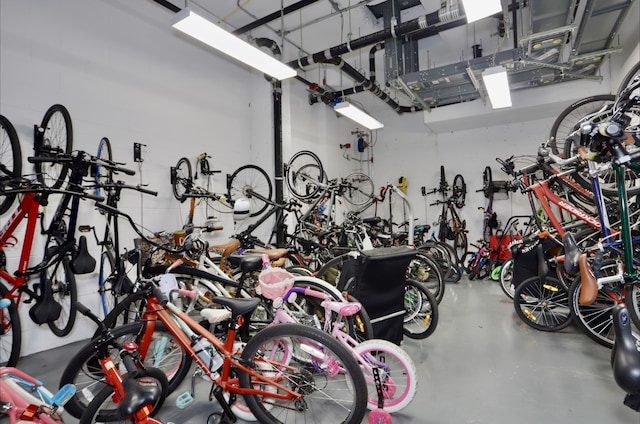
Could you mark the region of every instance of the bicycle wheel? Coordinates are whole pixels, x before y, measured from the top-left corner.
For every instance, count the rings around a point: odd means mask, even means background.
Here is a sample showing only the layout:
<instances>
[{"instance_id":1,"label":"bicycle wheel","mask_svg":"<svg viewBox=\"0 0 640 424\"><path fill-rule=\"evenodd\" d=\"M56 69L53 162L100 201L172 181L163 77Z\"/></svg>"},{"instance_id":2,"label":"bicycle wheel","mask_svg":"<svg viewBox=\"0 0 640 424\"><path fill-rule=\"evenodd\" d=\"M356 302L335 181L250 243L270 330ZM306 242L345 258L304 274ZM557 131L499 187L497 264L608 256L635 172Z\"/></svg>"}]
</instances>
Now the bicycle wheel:
<instances>
[{"instance_id":1,"label":"bicycle wheel","mask_svg":"<svg viewBox=\"0 0 640 424\"><path fill-rule=\"evenodd\" d=\"M0 114L0 186L4 186L4 183L9 181L22 175L22 161L21 150L17 133L10 121ZM0 214L5 213L12 205L16 195L3 196L3 194L0 198Z\"/></svg>"},{"instance_id":2,"label":"bicycle wheel","mask_svg":"<svg viewBox=\"0 0 640 424\"><path fill-rule=\"evenodd\" d=\"M119 296L115 293L114 281L117 277L114 275L115 267L115 261L113 254L110 250L105 250L101 253L98 280L98 291L101 301L103 317L107 317L110 311L119 303L118 300Z\"/></svg>"},{"instance_id":3,"label":"bicycle wheel","mask_svg":"<svg viewBox=\"0 0 640 424\"><path fill-rule=\"evenodd\" d=\"M123 416L118 410L118 404L113 402L114 390L112 386L104 386L97 394L89 404L79 420L79 424L111 423L135 422L129 417ZM164 372L156 368L148 368L143 370L139 370L135 378L136 382L144 386L154 386L158 388L160 392L160 396L151 407L150 416L155 416L163 404L165 399L168 394L168 381ZM129 378L125 373L123 380Z\"/></svg>"},{"instance_id":4,"label":"bicycle wheel","mask_svg":"<svg viewBox=\"0 0 640 424\"><path fill-rule=\"evenodd\" d=\"M432 293L419 283L409 279L406 282L405 286L404 305L405 311L403 329L403 334L412 339L424 339L430 336L436 329L438 322L438 305Z\"/></svg>"},{"instance_id":5,"label":"bicycle wheel","mask_svg":"<svg viewBox=\"0 0 640 424\"><path fill-rule=\"evenodd\" d=\"M73 144L73 133L70 115L67 109L63 105L57 104L52 106L46 111L41 124L37 131L35 143L35 156L49 158L71 153ZM56 188L60 188L64 182L69 169L69 163L41 162L39 163L34 163L38 181L46 187Z\"/></svg>"},{"instance_id":6,"label":"bicycle wheel","mask_svg":"<svg viewBox=\"0 0 640 424\"><path fill-rule=\"evenodd\" d=\"M503 291L508 297L512 299L514 298L515 288L512 284L513 273L514 261L512 257L503 263L500 272L500 285Z\"/></svg>"},{"instance_id":7,"label":"bicycle wheel","mask_svg":"<svg viewBox=\"0 0 640 424\"><path fill-rule=\"evenodd\" d=\"M21 335L21 323L17 307L13 301L5 299L11 303L6 307L0 307L0 367L15 367L20 356L22 338ZM0 300L4 299L9 290L0 282Z\"/></svg>"},{"instance_id":8,"label":"bicycle wheel","mask_svg":"<svg viewBox=\"0 0 640 424\"><path fill-rule=\"evenodd\" d=\"M493 187L492 172L491 168L492 167L486 166L483 172L483 185L482 190L485 197L485 198L489 198L493 192Z\"/></svg>"},{"instance_id":9,"label":"bicycle wheel","mask_svg":"<svg viewBox=\"0 0 640 424\"><path fill-rule=\"evenodd\" d=\"M458 174L454 177L453 184L453 202L457 208L461 208L465 205L466 195L466 184L462 175Z\"/></svg>"},{"instance_id":10,"label":"bicycle wheel","mask_svg":"<svg viewBox=\"0 0 640 424\"><path fill-rule=\"evenodd\" d=\"M640 62L638 62L630 69L620 83L615 97L620 97L621 94L626 88L629 84L631 82L640 75ZM637 89L632 92L631 96L640 94Z\"/></svg>"},{"instance_id":11,"label":"bicycle wheel","mask_svg":"<svg viewBox=\"0 0 640 424\"><path fill-rule=\"evenodd\" d=\"M410 356L400 347L386 340L376 339L363 342L353 348L358 360L367 364L363 369L367 383L369 396L367 405L370 410L378 408L378 393L373 372L367 368L378 368L379 375L384 402L384 410L390 413L398 412L408 405L414 398L418 385L416 367Z\"/></svg>"},{"instance_id":12,"label":"bicycle wheel","mask_svg":"<svg viewBox=\"0 0 640 424\"><path fill-rule=\"evenodd\" d=\"M266 387L269 381L274 381L303 396L300 400L271 398L259 395L243 395L247 405L260 423L285 423L305 422L328 423L361 423L367 410L367 388L364 376L356 360L349 351L330 335L314 328L297 324L279 324L260 331L248 342L242 353L242 358L245 364L254 364L253 372L267 379L260 381L253 378L251 373L239 372L240 388ZM263 366L254 366L259 363Z\"/></svg>"},{"instance_id":13,"label":"bicycle wheel","mask_svg":"<svg viewBox=\"0 0 640 424\"><path fill-rule=\"evenodd\" d=\"M617 182L615 172L612 168L606 172L600 174L598 177L603 194L610 198L614 199L618 197ZM627 194L630 197L640 194L640 173L628 167L624 167L624 178ZM580 186L591 191L592 187L588 170L581 170L570 175ZM566 140L564 151L565 157L574 156L577 152L579 145L579 140L572 138ZM632 153L638 151L638 146L631 144L624 146L628 153ZM596 161L611 161L607 156L603 159L596 158Z\"/></svg>"},{"instance_id":14,"label":"bicycle wheel","mask_svg":"<svg viewBox=\"0 0 640 424\"><path fill-rule=\"evenodd\" d=\"M60 381L60 387L69 383L74 384L77 390L75 395L65 404L65 410L75 417L80 418L90 402L106 385L104 381L104 375L96 354L93 342L89 342L70 360L63 372ZM147 352L140 352L145 366L162 369L169 381L168 389L170 393L178 387L189 372L192 362L191 358L176 339L168 332L162 323L157 323ZM146 322L140 321L111 329L111 333L119 344L129 341L139 342L146 328ZM119 367L120 357L117 349L112 348L111 353L115 365Z\"/></svg>"},{"instance_id":15,"label":"bicycle wheel","mask_svg":"<svg viewBox=\"0 0 640 424\"><path fill-rule=\"evenodd\" d=\"M448 184L446 180L445 169L445 167L441 165L440 168L440 176L439 187L438 191L442 194L445 195L448 189Z\"/></svg>"},{"instance_id":16,"label":"bicycle wheel","mask_svg":"<svg viewBox=\"0 0 640 424\"><path fill-rule=\"evenodd\" d=\"M272 199L272 184L270 179L266 172L260 167L253 165L244 165L236 170L231 176L228 182L228 194L230 199L236 200L240 198L248 198L250 202L250 216L252 217L260 215L265 211Z\"/></svg>"},{"instance_id":17,"label":"bicycle wheel","mask_svg":"<svg viewBox=\"0 0 640 424\"><path fill-rule=\"evenodd\" d=\"M418 251L422 251L435 261L440 269L443 276L446 280L452 277L456 268L450 254L450 251L445 247L445 244L434 240L435 241L428 241L422 244L417 247Z\"/></svg>"},{"instance_id":18,"label":"bicycle wheel","mask_svg":"<svg viewBox=\"0 0 640 424\"><path fill-rule=\"evenodd\" d=\"M374 186L373 182L369 176L363 173L355 172L346 177L345 179L349 186L343 194L345 201L355 206L362 206L372 202L374 198L373 194Z\"/></svg>"},{"instance_id":19,"label":"bicycle wheel","mask_svg":"<svg viewBox=\"0 0 640 424\"><path fill-rule=\"evenodd\" d=\"M575 127L581 119L598 111L605 105L614 101L616 96L610 95L597 95L581 99L568 106L556 119L552 125L549 135L549 140L548 147L551 148L554 154L558 155L562 153L566 138L580 128ZM610 116L610 112L605 116Z\"/></svg>"},{"instance_id":20,"label":"bicycle wheel","mask_svg":"<svg viewBox=\"0 0 640 424\"><path fill-rule=\"evenodd\" d=\"M567 327L571 322L570 302L568 290L559 280L553 277L548 277L542 282L538 276L534 276L523 281L516 289L514 295L514 305L516 313L522 321L536 330L545 331L558 331Z\"/></svg>"},{"instance_id":21,"label":"bicycle wheel","mask_svg":"<svg viewBox=\"0 0 640 424\"><path fill-rule=\"evenodd\" d=\"M594 341L606 347L612 348L615 340L615 332L613 326L612 310L619 304L624 301L624 294L620 294L620 286L617 284L613 285L607 285L598 290L598 294L594 303L590 305L583 305L579 303L581 287L581 278L579 275L573 282L569 290L571 311L573 317L576 324L581 330L585 334ZM600 270L600 276L606 276L615 275L618 268L615 260L605 260Z\"/></svg>"},{"instance_id":22,"label":"bicycle wheel","mask_svg":"<svg viewBox=\"0 0 640 424\"><path fill-rule=\"evenodd\" d=\"M467 222L463 221L462 229L456 232L455 234L453 246L456 253L457 257L462 258L466 253L468 249L468 241L466 232L465 227Z\"/></svg>"},{"instance_id":23,"label":"bicycle wheel","mask_svg":"<svg viewBox=\"0 0 640 424\"><path fill-rule=\"evenodd\" d=\"M77 289L75 276L71 269L69 258L65 256L62 260L46 269L41 274L41 284L50 284L53 294L53 298L62 308L60 315L55 321L49 322L47 324L52 332L59 337L63 337L69 334L73 328L76 318Z\"/></svg>"},{"instance_id":24,"label":"bicycle wheel","mask_svg":"<svg viewBox=\"0 0 640 424\"><path fill-rule=\"evenodd\" d=\"M94 170L94 180L96 185L95 192L96 196L103 196L101 186L99 185L113 182L113 172L109 169L96 163ZM107 137L103 137L99 143L96 158L112 162L112 150L110 141Z\"/></svg>"},{"instance_id":25,"label":"bicycle wheel","mask_svg":"<svg viewBox=\"0 0 640 424\"><path fill-rule=\"evenodd\" d=\"M323 183L327 179L321 162L317 155L310 151L300 151L293 155L285 167L286 172L286 181L290 192L297 198L302 200L309 201L317 197L321 190L319 183Z\"/></svg>"},{"instance_id":26,"label":"bicycle wheel","mask_svg":"<svg viewBox=\"0 0 640 424\"><path fill-rule=\"evenodd\" d=\"M434 296L437 303L440 303L445 293L445 279L436 261L427 255L419 253L411 260L407 269L406 277L423 284Z\"/></svg>"},{"instance_id":27,"label":"bicycle wheel","mask_svg":"<svg viewBox=\"0 0 640 424\"><path fill-rule=\"evenodd\" d=\"M172 187L174 196L178 201L183 202L186 200L185 194L190 190L192 183L192 169L191 164L188 158L184 157L177 162L175 169L175 174L172 179Z\"/></svg>"}]
</instances>

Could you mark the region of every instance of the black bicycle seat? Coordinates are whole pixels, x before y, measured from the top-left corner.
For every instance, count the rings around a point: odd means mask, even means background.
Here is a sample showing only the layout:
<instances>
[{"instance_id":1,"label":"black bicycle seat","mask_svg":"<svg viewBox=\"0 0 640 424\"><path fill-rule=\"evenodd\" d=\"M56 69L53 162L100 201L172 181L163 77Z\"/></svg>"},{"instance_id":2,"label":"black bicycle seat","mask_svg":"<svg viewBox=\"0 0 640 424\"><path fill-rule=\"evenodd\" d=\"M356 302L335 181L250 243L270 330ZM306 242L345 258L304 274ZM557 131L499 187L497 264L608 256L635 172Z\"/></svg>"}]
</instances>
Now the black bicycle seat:
<instances>
[{"instance_id":1,"label":"black bicycle seat","mask_svg":"<svg viewBox=\"0 0 640 424\"><path fill-rule=\"evenodd\" d=\"M629 394L640 395L640 354L631 331L631 320L628 311L624 305L617 305L613 311L613 325L615 333L615 341L611 356L611 360L614 378L619 387Z\"/></svg>"},{"instance_id":2,"label":"black bicycle seat","mask_svg":"<svg viewBox=\"0 0 640 424\"><path fill-rule=\"evenodd\" d=\"M162 395L162 391L160 387L156 385L144 385L140 383L133 377L126 377L122 383L124 388L125 396L119 404L117 409L120 417L127 417L132 415L146 405L150 404L155 406Z\"/></svg>"},{"instance_id":3,"label":"black bicycle seat","mask_svg":"<svg viewBox=\"0 0 640 424\"><path fill-rule=\"evenodd\" d=\"M580 255L580 251L577 245L572 233L566 232L563 238L563 242L565 253L564 269L567 273L571 275L575 275L579 272L578 261Z\"/></svg>"}]
</instances>

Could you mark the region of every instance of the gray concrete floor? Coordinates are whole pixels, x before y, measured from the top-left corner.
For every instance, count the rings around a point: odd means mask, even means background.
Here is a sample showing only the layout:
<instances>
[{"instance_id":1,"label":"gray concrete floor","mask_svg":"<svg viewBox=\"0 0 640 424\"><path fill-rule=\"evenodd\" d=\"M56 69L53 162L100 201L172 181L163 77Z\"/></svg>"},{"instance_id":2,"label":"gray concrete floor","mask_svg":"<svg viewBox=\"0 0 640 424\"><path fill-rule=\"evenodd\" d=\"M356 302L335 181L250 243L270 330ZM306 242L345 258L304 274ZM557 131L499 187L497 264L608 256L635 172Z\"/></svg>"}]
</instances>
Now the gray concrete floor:
<instances>
[{"instance_id":1,"label":"gray concrete floor","mask_svg":"<svg viewBox=\"0 0 640 424\"><path fill-rule=\"evenodd\" d=\"M404 338L403 346L417 365L419 376L418 391L414 400L406 409L392 415L394 424L416 423L451 424L523 424L556 423L613 424L640 423L640 416L622 404L624 394L614 382L609 364L610 350L595 343L572 327L557 333L538 332L523 324L515 314L511 300L504 295L497 283L488 281L469 281L464 276L460 283L449 285L439 310L440 316L438 327L434 334L426 340L418 341ZM208 401L209 386L199 379L196 386L196 402L183 411L175 407L176 396L189 389L189 380L167 400L158 417L165 423L188 424L205 423L209 413L220 409L217 403ZM55 389L62 369L60 363L71 356L80 344L71 345L23 358L19 366L44 382L46 386ZM74 418L67 416L64 422L77 423Z\"/></svg>"}]
</instances>

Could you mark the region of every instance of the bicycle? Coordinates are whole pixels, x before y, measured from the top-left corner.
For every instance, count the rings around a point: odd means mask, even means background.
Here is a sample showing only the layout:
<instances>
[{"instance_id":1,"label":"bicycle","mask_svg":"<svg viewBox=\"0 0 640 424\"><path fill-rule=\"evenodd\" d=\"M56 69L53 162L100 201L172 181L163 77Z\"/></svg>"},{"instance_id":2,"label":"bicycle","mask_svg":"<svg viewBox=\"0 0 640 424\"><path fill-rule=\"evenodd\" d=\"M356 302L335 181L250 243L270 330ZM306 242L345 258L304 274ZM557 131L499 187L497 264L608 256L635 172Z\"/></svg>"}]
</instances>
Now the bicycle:
<instances>
[{"instance_id":1,"label":"bicycle","mask_svg":"<svg viewBox=\"0 0 640 424\"><path fill-rule=\"evenodd\" d=\"M44 186L51 188L61 188L65 181L70 167L70 162L54 160L61 156L67 156L71 154L73 146L73 134L71 118L67 109L63 105L57 104L52 106L46 111L40 126L34 125L34 157L44 159L39 161L34 162L37 180Z\"/></svg>"},{"instance_id":2,"label":"bicycle","mask_svg":"<svg viewBox=\"0 0 640 424\"><path fill-rule=\"evenodd\" d=\"M254 335L239 353L237 349L236 336L243 320L242 316L253 311L260 304L260 299L242 299L214 298L215 302L230 309L231 315L224 342L211 333L170 301L167 295L180 289L172 274L164 274L152 281L154 288L141 323L139 350L142 359L150 352L147 341L151 338L154 326L162 323L212 382L212 393L223 409L218 422L235 422L236 416L232 409L238 395L243 395L248 408L260 422L288 422L310 414L324 422L360 423L366 411L366 384L363 374L354 358L339 342L320 330L298 324L283 324L267 327ZM210 347L201 348L203 339ZM316 404L316 395L321 397L320 404ZM227 391L228 401L224 398Z\"/></svg>"},{"instance_id":3,"label":"bicycle","mask_svg":"<svg viewBox=\"0 0 640 424\"><path fill-rule=\"evenodd\" d=\"M297 322L319 328L330 334L349 350L363 370L368 386L368 409L377 411L374 415L400 411L412 401L417 387L416 368L410 357L398 346L385 340L375 339L359 342L345 331L345 319L361 311L362 305L357 302L336 301L326 294L309 288L293 287L292 283L279 276L275 279L260 278L260 285L263 295L281 305L276 310L273 325L289 322ZM311 309L301 308L292 300L295 296L304 296L320 303ZM379 411L379 393L382 393L383 412Z\"/></svg>"},{"instance_id":4,"label":"bicycle","mask_svg":"<svg viewBox=\"0 0 640 424\"><path fill-rule=\"evenodd\" d=\"M29 316L37 324L47 324L53 333L60 337L67 335L72 329L75 319L75 303L77 292L74 275L93 271L96 262L88 253L85 239L82 235L76 247L75 232L80 199L90 199L100 201L105 199L85 192L81 184L83 175L87 175L89 167L98 160L82 152L77 152L71 157L30 157L29 161L35 163L58 161L66 163L71 171L71 178L64 189L48 188L32 181L20 180L12 182L11 189L5 192L12 194L23 194L20 204L0 232L0 248L4 248L18 245L14 234L21 221L26 218L26 228L17 270L12 275L6 268L6 259L4 251L0 249L0 256L3 266L0 270L0 278L7 282L8 288L4 284L0 284L0 296L12 300L15 304L9 309L10 313L1 315L1 329L20 328L14 324L20 317L11 313L13 307L18 307L23 300L25 294L30 298L24 301L35 300L35 304L29 309ZM30 267L30 258L41 205L46 205L49 195L55 193L63 195L49 227L42 231L46 234L45 251L42 261ZM0 353L11 352L0 360L0 364L15 366L19 357L21 345L21 335L15 331L11 331L11 341L7 335L2 336L2 344L11 343L11 347L3 349ZM30 288L28 283L32 275L40 275L40 282ZM102 162L104 166L112 167L115 172L134 172Z\"/></svg>"},{"instance_id":5,"label":"bicycle","mask_svg":"<svg viewBox=\"0 0 640 424\"><path fill-rule=\"evenodd\" d=\"M439 187L432 190L426 194L440 193L443 199L430 204L430 206L442 205L441 213L436 224L438 227L438 240L442 242L449 240L453 241L453 245L457 258L462 258L467 251L468 247L466 221L461 220L455 208L460 208L464 206L466 194L466 185L463 177L459 174L455 176L453 186L449 186L446 180L444 166L440 166L440 182ZM448 197L449 191L453 193Z\"/></svg>"},{"instance_id":6,"label":"bicycle","mask_svg":"<svg viewBox=\"0 0 640 424\"><path fill-rule=\"evenodd\" d=\"M157 368L146 368L137 354L137 345L133 342L120 343L103 322L84 305L77 303L76 307L79 312L97 324L100 335L92 341L96 355L105 378L105 387L97 393L80 418L80 424L92 424L98 422L106 422L127 420L133 423L144 424L163 424L152 418L161 407L168 393L169 382L165 373ZM114 366L114 361L111 355L111 348L117 349L122 364L126 374L122 375L119 367Z\"/></svg>"}]
</instances>

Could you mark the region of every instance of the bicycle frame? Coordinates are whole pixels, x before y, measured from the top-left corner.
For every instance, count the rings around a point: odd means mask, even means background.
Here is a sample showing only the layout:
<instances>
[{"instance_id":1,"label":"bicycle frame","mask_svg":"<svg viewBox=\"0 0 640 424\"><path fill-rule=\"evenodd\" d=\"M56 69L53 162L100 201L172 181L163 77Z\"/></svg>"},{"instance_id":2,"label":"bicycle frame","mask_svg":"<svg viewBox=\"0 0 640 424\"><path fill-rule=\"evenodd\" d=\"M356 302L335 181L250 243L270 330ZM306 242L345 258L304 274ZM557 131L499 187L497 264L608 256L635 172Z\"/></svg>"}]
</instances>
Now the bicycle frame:
<instances>
[{"instance_id":1,"label":"bicycle frame","mask_svg":"<svg viewBox=\"0 0 640 424\"><path fill-rule=\"evenodd\" d=\"M49 424L61 423L62 419L58 419L63 410L58 407L54 408L50 406L53 402L54 395L45 388L40 381L18 369L10 367L0 368L0 413L6 414L9 418L9 423L13 424L31 421L36 423ZM58 418L54 417L58 414Z\"/></svg>"},{"instance_id":2,"label":"bicycle frame","mask_svg":"<svg viewBox=\"0 0 640 424\"><path fill-rule=\"evenodd\" d=\"M16 244L11 240L16 238L13 235L17 227L26 216L27 224L22 247L18 268L15 275L9 273L4 267L0 267L0 277L9 283L10 287L6 298L15 300L16 305L19 305L22 295L22 287L24 290L27 280L28 268L36 226L39 214L40 201L38 193L25 193L16 211L12 214L7 222L0 232L0 252L5 247L9 247Z\"/></svg>"},{"instance_id":3,"label":"bicycle frame","mask_svg":"<svg viewBox=\"0 0 640 424\"><path fill-rule=\"evenodd\" d=\"M237 352L234 346L237 333L243 321L242 317L232 318L224 343L193 319L170 303L163 307L155 296L149 296L148 305L142 319L147 322L146 330L140 341L140 350L143 361L150 344L157 321L162 322L177 341L208 377L223 390L233 394L246 395L260 395L265 397L286 400L300 400L302 395L293 391L274 380L255 372L251 367L246 365L236 356ZM191 335L197 335L206 339L223 356L224 361L218 377L216 370L211 370L197 354L191 345ZM231 370L237 370L249 374L252 378L265 384L268 389L248 388L240 388L238 376ZM275 387L279 392L269 391L269 386ZM285 364L279 364L284 368L291 368Z\"/></svg>"}]
</instances>

